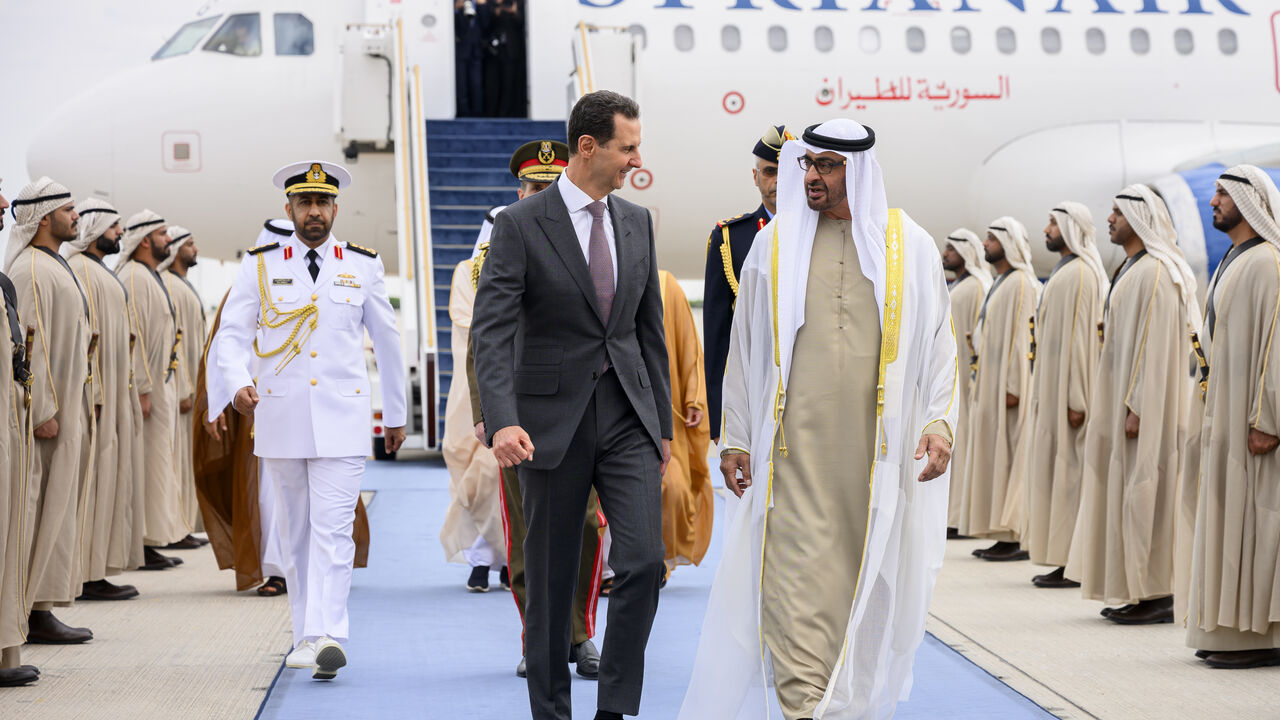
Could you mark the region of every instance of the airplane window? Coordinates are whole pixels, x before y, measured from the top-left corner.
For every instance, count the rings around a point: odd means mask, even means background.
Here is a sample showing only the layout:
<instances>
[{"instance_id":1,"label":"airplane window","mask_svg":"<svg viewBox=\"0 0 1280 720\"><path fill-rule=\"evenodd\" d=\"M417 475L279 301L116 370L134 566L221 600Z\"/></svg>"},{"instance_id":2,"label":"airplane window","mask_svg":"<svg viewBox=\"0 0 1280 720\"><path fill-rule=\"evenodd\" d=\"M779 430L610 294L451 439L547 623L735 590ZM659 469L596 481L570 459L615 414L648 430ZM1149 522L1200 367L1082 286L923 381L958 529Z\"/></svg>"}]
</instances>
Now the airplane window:
<instances>
[{"instance_id":1,"label":"airplane window","mask_svg":"<svg viewBox=\"0 0 1280 720\"><path fill-rule=\"evenodd\" d=\"M156 60L185 54L191 51L216 23L221 16L214 16L184 24L152 57L151 60Z\"/></svg>"},{"instance_id":2,"label":"airplane window","mask_svg":"<svg viewBox=\"0 0 1280 720\"><path fill-rule=\"evenodd\" d=\"M1191 53L1194 49L1194 42L1192 34L1188 29L1182 28L1175 31L1174 38L1174 42L1175 48L1179 54L1186 55Z\"/></svg>"},{"instance_id":3,"label":"airplane window","mask_svg":"<svg viewBox=\"0 0 1280 720\"><path fill-rule=\"evenodd\" d=\"M738 27L734 25L725 25L721 31L721 39L723 49L730 52L735 52L739 50L741 45L741 34Z\"/></svg>"},{"instance_id":4,"label":"airplane window","mask_svg":"<svg viewBox=\"0 0 1280 720\"><path fill-rule=\"evenodd\" d=\"M1106 42L1105 35L1100 28L1089 28L1085 33L1086 46L1089 52L1096 55L1104 52L1106 48Z\"/></svg>"},{"instance_id":5,"label":"airplane window","mask_svg":"<svg viewBox=\"0 0 1280 720\"><path fill-rule=\"evenodd\" d=\"M776 52L782 52L786 50L787 46L787 34L785 29L781 26L775 25L768 28L768 42L770 49Z\"/></svg>"},{"instance_id":6,"label":"airplane window","mask_svg":"<svg viewBox=\"0 0 1280 720\"><path fill-rule=\"evenodd\" d=\"M963 27L954 27L951 31L951 44L954 51L960 54L965 54L969 52L971 48L971 36L969 30Z\"/></svg>"},{"instance_id":7,"label":"airplane window","mask_svg":"<svg viewBox=\"0 0 1280 720\"><path fill-rule=\"evenodd\" d=\"M1140 55L1144 55L1148 53L1150 49L1150 39L1148 31L1142 28L1133 28L1130 33L1130 42L1132 51L1136 54Z\"/></svg>"},{"instance_id":8,"label":"airplane window","mask_svg":"<svg viewBox=\"0 0 1280 720\"><path fill-rule=\"evenodd\" d=\"M275 39L275 50L277 55L303 56L312 54L314 47L314 29L311 21L300 13L276 13L274 17Z\"/></svg>"},{"instance_id":9,"label":"airplane window","mask_svg":"<svg viewBox=\"0 0 1280 720\"><path fill-rule=\"evenodd\" d=\"M880 48L880 34L878 28L871 26L865 26L861 28L859 35L859 45L861 50L868 54L875 54Z\"/></svg>"},{"instance_id":10,"label":"airplane window","mask_svg":"<svg viewBox=\"0 0 1280 720\"><path fill-rule=\"evenodd\" d=\"M925 36L922 28L913 26L907 29L906 37L908 49L914 53L919 53L924 51L925 47Z\"/></svg>"},{"instance_id":11,"label":"airplane window","mask_svg":"<svg viewBox=\"0 0 1280 720\"><path fill-rule=\"evenodd\" d=\"M674 32L674 39L677 50L684 52L690 51L694 46L694 33L692 27L686 24L676 25Z\"/></svg>"},{"instance_id":12,"label":"airplane window","mask_svg":"<svg viewBox=\"0 0 1280 720\"><path fill-rule=\"evenodd\" d=\"M1218 36L1219 47L1221 52L1226 55L1234 55L1238 49L1238 42L1235 30L1225 28L1219 31Z\"/></svg>"},{"instance_id":13,"label":"airplane window","mask_svg":"<svg viewBox=\"0 0 1280 720\"><path fill-rule=\"evenodd\" d=\"M1047 27L1042 30L1041 36L1042 48L1048 54L1058 54L1061 50L1062 45L1060 32L1055 28Z\"/></svg>"},{"instance_id":14,"label":"airplane window","mask_svg":"<svg viewBox=\"0 0 1280 720\"><path fill-rule=\"evenodd\" d=\"M996 35L997 47L1002 54L1013 54L1016 50L1016 36L1014 30L1009 27L1002 27L997 29Z\"/></svg>"},{"instance_id":15,"label":"airplane window","mask_svg":"<svg viewBox=\"0 0 1280 720\"><path fill-rule=\"evenodd\" d=\"M640 47L642 50L647 48L647 32L643 25L637 24L633 24L628 27L628 32L634 37L638 37L640 41Z\"/></svg>"},{"instance_id":16,"label":"airplane window","mask_svg":"<svg viewBox=\"0 0 1280 720\"><path fill-rule=\"evenodd\" d=\"M814 40L816 49L824 53L829 52L834 48L834 38L833 31L828 26L817 26L815 29Z\"/></svg>"},{"instance_id":17,"label":"airplane window","mask_svg":"<svg viewBox=\"0 0 1280 720\"><path fill-rule=\"evenodd\" d=\"M231 14L203 47L203 50L242 56L261 56L260 22L258 13Z\"/></svg>"}]
</instances>

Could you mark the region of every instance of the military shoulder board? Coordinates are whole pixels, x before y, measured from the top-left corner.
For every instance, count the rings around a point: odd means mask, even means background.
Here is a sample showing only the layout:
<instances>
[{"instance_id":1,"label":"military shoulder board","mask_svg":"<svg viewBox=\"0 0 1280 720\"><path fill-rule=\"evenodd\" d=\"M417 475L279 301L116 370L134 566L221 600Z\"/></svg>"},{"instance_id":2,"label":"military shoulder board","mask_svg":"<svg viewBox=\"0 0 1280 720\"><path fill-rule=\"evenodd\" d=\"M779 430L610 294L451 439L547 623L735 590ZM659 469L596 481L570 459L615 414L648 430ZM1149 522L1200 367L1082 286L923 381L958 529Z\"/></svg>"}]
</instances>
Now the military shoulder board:
<instances>
[{"instance_id":1,"label":"military shoulder board","mask_svg":"<svg viewBox=\"0 0 1280 720\"><path fill-rule=\"evenodd\" d=\"M345 244L349 250L365 255L372 258L376 258L378 254L377 251L352 243L348 242Z\"/></svg>"},{"instance_id":2,"label":"military shoulder board","mask_svg":"<svg viewBox=\"0 0 1280 720\"><path fill-rule=\"evenodd\" d=\"M281 247L277 241L269 244L257 246L247 251L251 255L256 255Z\"/></svg>"}]
</instances>

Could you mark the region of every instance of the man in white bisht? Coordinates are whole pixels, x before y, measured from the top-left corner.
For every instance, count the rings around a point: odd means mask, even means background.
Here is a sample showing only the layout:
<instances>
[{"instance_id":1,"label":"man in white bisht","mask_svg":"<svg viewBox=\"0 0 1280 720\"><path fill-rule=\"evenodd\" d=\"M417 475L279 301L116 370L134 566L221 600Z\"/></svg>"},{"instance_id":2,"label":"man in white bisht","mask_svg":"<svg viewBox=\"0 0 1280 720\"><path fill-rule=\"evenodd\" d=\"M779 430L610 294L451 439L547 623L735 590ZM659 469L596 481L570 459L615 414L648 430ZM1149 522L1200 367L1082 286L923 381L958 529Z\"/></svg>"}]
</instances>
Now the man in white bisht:
<instances>
[{"instance_id":1,"label":"man in white bisht","mask_svg":"<svg viewBox=\"0 0 1280 720\"><path fill-rule=\"evenodd\" d=\"M769 688L774 685L784 718L836 720L889 717L910 689L913 656L923 636L926 612L944 552L950 447L955 420L956 353L948 293L937 249L931 237L902 212L888 209L872 130L845 118L808 128L800 141L788 141L780 152L777 217L760 231L742 271L725 378L721 470L739 501L730 500L723 556L712 590L691 682L679 716L683 720L770 718Z\"/></svg>"}]
</instances>

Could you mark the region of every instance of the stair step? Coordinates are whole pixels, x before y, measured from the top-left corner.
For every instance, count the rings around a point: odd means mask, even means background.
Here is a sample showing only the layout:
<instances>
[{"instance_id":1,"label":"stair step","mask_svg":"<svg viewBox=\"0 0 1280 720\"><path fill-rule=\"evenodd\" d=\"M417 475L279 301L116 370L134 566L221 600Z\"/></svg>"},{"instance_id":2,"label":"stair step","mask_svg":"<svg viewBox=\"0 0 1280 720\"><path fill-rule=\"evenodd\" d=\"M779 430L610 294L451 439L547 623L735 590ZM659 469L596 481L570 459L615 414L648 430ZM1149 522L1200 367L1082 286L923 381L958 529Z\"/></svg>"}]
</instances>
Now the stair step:
<instances>
[{"instance_id":1,"label":"stair step","mask_svg":"<svg viewBox=\"0 0 1280 720\"><path fill-rule=\"evenodd\" d=\"M454 150L446 150L432 151L428 149L428 163L430 167L437 168L487 170L503 170L509 173L508 167L511 151L501 152L461 152Z\"/></svg>"},{"instance_id":2,"label":"stair step","mask_svg":"<svg viewBox=\"0 0 1280 720\"><path fill-rule=\"evenodd\" d=\"M496 205L506 205L516 201L517 197L514 191L509 188L493 187L473 187L443 186L431 185L429 200L433 210L440 206L482 206L485 211Z\"/></svg>"},{"instance_id":3,"label":"stair step","mask_svg":"<svg viewBox=\"0 0 1280 720\"><path fill-rule=\"evenodd\" d=\"M432 143L439 150L447 152L498 153L504 153L508 162L516 149L526 142L522 137L516 137L497 135L483 135L477 134L455 135L438 134L428 137L429 147Z\"/></svg>"},{"instance_id":4,"label":"stair step","mask_svg":"<svg viewBox=\"0 0 1280 720\"><path fill-rule=\"evenodd\" d=\"M428 142L436 134L479 134L505 136L524 141L539 139L548 139L564 142L566 137L566 123L562 121L536 121L525 119L499 118L462 118L451 120L427 120Z\"/></svg>"},{"instance_id":5,"label":"stair step","mask_svg":"<svg viewBox=\"0 0 1280 720\"><path fill-rule=\"evenodd\" d=\"M432 225L463 227L474 227L477 233L482 224L489 206L476 206L470 207L464 206L459 208L451 207L437 207L433 205L431 212Z\"/></svg>"},{"instance_id":6,"label":"stair step","mask_svg":"<svg viewBox=\"0 0 1280 720\"><path fill-rule=\"evenodd\" d=\"M465 167L439 167L432 165L429 172L429 179L433 190L439 186L481 187L504 188L514 197L514 191L518 183L505 165L500 169L495 168L477 169Z\"/></svg>"}]
</instances>

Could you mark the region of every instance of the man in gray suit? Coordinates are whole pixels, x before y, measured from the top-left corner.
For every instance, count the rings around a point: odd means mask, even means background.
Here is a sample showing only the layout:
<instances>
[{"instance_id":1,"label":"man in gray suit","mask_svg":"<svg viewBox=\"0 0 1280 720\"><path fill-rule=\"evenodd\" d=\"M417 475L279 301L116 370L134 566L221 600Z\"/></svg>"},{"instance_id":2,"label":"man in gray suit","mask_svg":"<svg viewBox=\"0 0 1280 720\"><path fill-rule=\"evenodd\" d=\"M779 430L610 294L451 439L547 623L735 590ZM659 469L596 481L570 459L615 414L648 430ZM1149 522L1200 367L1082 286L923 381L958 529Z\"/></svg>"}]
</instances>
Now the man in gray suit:
<instances>
[{"instance_id":1,"label":"man in gray suit","mask_svg":"<svg viewBox=\"0 0 1280 720\"><path fill-rule=\"evenodd\" d=\"M526 612L527 677L533 719L570 719L570 620L588 493L594 485L613 535L610 562L615 574L599 675L597 719L611 720L638 714L646 646L656 608L664 554L661 532L661 476L667 464L672 433L667 358L652 220L647 210L610 194L622 186L629 171L641 166L639 109L634 100L601 90L582 97L571 111L568 125L569 165L554 186L509 206L497 217L477 293L472 331L476 371L486 428L495 456L504 467L517 466L528 528L524 546L528 592Z\"/></svg>"}]
</instances>

